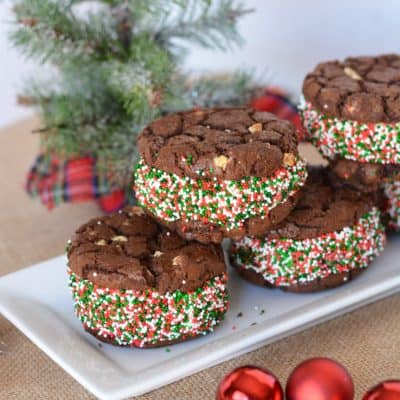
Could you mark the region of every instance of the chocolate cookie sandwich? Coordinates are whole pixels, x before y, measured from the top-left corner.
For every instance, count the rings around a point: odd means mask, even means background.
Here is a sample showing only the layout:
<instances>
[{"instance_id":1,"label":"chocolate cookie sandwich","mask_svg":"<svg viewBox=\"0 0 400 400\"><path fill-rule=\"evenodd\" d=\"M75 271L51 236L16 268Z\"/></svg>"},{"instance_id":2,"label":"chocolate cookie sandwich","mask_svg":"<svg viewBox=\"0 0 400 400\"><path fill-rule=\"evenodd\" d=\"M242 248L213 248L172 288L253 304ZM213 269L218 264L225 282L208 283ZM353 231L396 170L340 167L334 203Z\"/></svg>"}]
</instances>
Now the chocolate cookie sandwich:
<instances>
[{"instance_id":1,"label":"chocolate cookie sandwich","mask_svg":"<svg viewBox=\"0 0 400 400\"><path fill-rule=\"evenodd\" d=\"M109 216L93 219L78 229L67 248L69 281L76 313L86 330L100 340L114 345L147 348L167 345L203 335L213 330L223 318L228 306L227 285L227 277L223 254L220 246L212 245L206 246L196 242L188 243L176 234L161 226L138 207L127 207L121 212Z\"/></svg>"},{"instance_id":2,"label":"chocolate cookie sandwich","mask_svg":"<svg viewBox=\"0 0 400 400\"><path fill-rule=\"evenodd\" d=\"M233 265L245 279L257 284L297 292L311 292L338 286L352 279L366 269L373 259L383 250L386 238L384 229L380 221L380 212L374 204L374 199L366 195L361 196L356 192L345 187L339 188L333 186L328 177L328 170L320 168L311 170L299 202L288 218L268 233L266 237L260 238L247 237L232 244L231 259Z\"/></svg>"},{"instance_id":3,"label":"chocolate cookie sandwich","mask_svg":"<svg viewBox=\"0 0 400 400\"><path fill-rule=\"evenodd\" d=\"M269 113L240 108L223 109L196 110L168 115L155 121L142 132L138 139L138 146L141 158L135 170L135 193L140 205L170 228L189 240L193 239L206 243L211 242L220 243L224 237L239 238L245 235L261 235L272 225L284 219L295 206L298 192L306 178L306 168L298 153L296 131L293 125Z\"/></svg>"},{"instance_id":4,"label":"chocolate cookie sandwich","mask_svg":"<svg viewBox=\"0 0 400 400\"><path fill-rule=\"evenodd\" d=\"M389 229L399 230L398 220L400 220L398 190L400 181L400 55L387 55L386 56L349 58L342 63L336 61L320 64L314 71L306 77L303 88L305 98L300 110L305 127L314 143L324 155L332 160L332 172L351 186L362 192L373 192L383 188L387 199L383 209Z\"/></svg>"}]
</instances>

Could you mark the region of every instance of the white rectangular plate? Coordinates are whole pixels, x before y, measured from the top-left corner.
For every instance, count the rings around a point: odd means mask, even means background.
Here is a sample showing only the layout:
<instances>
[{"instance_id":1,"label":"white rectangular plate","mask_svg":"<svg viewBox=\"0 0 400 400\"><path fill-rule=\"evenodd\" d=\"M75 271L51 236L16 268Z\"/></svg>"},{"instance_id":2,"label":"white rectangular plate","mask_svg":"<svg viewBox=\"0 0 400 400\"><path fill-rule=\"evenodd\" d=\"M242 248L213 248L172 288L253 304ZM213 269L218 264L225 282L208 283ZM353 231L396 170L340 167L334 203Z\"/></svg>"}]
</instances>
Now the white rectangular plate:
<instances>
[{"instance_id":1,"label":"white rectangular plate","mask_svg":"<svg viewBox=\"0 0 400 400\"><path fill-rule=\"evenodd\" d=\"M99 343L96 339L84 332L73 312L73 305L68 288L64 255L0 278L0 312L49 356L87 389L101 399L119 399L144 393L226 360L247 352L376 300L400 291L400 259L398 251L400 247L400 237L391 237L385 252L355 281L336 289L316 294L291 294L257 287L242 281L232 270L230 284L231 308L221 326L213 333L192 341L175 345L167 349L127 349Z\"/></svg>"}]
</instances>

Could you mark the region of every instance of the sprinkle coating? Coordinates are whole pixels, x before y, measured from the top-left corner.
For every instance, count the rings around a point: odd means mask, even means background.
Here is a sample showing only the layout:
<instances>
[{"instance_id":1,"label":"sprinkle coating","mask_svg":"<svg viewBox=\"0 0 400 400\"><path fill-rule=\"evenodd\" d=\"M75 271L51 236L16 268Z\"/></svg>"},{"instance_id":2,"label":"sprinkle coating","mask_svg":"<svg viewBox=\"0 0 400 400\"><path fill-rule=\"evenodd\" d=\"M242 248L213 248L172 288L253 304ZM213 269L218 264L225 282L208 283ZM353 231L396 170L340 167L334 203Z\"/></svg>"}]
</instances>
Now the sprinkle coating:
<instances>
[{"instance_id":1,"label":"sprinkle coating","mask_svg":"<svg viewBox=\"0 0 400 400\"><path fill-rule=\"evenodd\" d=\"M132 290L100 288L88 280L82 279L69 270L69 285L73 296L75 312L83 324L98 335L121 346L140 347L146 347L146 345L161 345L165 342L176 340L183 340L213 331L215 327L223 318L228 307L227 278L226 273L216 276L194 291L187 292L177 291L161 294L154 290L146 290L142 291Z\"/></svg>"},{"instance_id":2,"label":"sprinkle coating","mask_svg":"<svg viewBox=\"0 0 400 400\"><path fill-rule=\"evenodd\" d=\"M211 179L193 179L189 177L182 178L174 174L169 173L150 167L141 159L135 170L135 182L134 187L139 203L159 218L169 222L180 220L187 221L200 221L206 224L210 223L221 226L226 226L228 230L242 227L246 219L268 215L271 209L284 202L297 192L304 184L307 177L307 171L304 163L299 157L294 165L279 169L273 176L268 178L250 177L243 178L239 181Z\"/></svg>"},{"instance_id":3,"label":"sprinkle coating","mask_svg":"<svg viewBox=\"0 0 400 400\"><path fill-rule=\"evenodd\" d=\"M238 242L234 242L232 248L232 257L234 264L242 268L251 269L263 276L264 280L277 287L287 287L295 284L308 283L317 279L322 279L334 274L344 273L357 268L366 268L375 256L379 255L383 250L386 239L384 229L380 221L380 213L377 208L374 208L366 214L352 227L346 227L341 230L329 233L315 238L302 240L290 239L269 240L265 238L261 239L247 237Z\"/></svg>"},{"instance_id":4,"label":"sprinkle coating","mask_svg":"<svg viewBox=\"0 0 400 400\"><path fill-rule=\"evenodd\" d=\"M400 164L400 123L362 123L352 120L339 119L327 116L321 113L309 102L303 98L299 106L300 115L307 134L315 146L328 158L333 159L338 156L350 160L365 162L384 164Z\"/></svg>"}]
</instances>

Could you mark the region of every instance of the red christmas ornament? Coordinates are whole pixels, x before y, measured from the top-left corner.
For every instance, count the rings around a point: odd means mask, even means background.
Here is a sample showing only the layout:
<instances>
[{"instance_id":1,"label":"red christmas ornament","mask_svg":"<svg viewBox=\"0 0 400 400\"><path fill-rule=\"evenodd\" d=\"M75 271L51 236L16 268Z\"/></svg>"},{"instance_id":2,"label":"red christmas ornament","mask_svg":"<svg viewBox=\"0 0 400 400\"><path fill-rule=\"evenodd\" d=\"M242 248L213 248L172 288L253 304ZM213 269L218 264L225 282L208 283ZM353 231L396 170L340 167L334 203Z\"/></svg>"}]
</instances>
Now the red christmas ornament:
<instances>
[{"instance_id":1,"label":"red christmas ornament","mask_svg":"<svg viewBox=\"0 0 400 400\"><path fill-rule=\"evenodd\" d=\"M354 387L351 376L343 366L336 362L327 358L314 358L305 361L296 367L291 374L286 385L286 400L354 400Z\"/></svg>"},{"instance_id":2,"label":"red christmas ornament","mask_svg":"<svg viewBox=\"0 0 400 400\"><path fill-rule=\"evenodd\" d=\"M278 380L273 374L266 370L252 366L243 366L234 370L225 376L219 385L216 398L218 400L283 400L283 390Z\"/></svg>"},{"instance_id":3,"label":"red christmas ornament","mask_svg":"<svg viewBox=\"0 0 400 400\"><path fill-rule=\"evenodd\" d=\"M389 380L381 383L371 389L364 395L363 400L400 400L400 380Z\"/></svg>"}]
</instances>

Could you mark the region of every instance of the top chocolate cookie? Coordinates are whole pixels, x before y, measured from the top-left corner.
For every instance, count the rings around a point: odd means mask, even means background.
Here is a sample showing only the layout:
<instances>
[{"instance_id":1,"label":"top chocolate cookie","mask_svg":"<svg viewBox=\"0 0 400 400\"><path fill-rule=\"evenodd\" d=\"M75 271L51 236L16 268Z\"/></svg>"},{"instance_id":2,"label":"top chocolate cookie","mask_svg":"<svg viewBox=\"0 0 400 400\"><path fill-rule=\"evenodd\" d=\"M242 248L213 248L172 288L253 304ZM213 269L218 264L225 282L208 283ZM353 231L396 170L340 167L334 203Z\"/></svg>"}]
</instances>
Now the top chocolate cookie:
<instances>
[{"instance_id":1,"label":"top chocolate cookie","mask_svg":"<svg viewBox=\"0 0 400 400\"><path fill-rule=\"evenodd\" d=\"M319 64L314 71L306 76L303 86L303 92L306 100L310 102L317 110L326 115L333 117L371 123L380 122L392 123L400 121L400 55L382 55L374 57L354 57L348 58L343 61L332 61Z\"/></svg>"},{"instance_id":2,"label":"top chocolate cookie","mask_svg":"<svg viewBox=\"0 0 400 400\"><path fill-rule=\"evenodd\" d=\"M268 239L275 239L286 238L300 240L308 239L316 237L332 232L341 230L346 227L350 227L356 224L359 219L373 208L376 200L374 194L360 194L359 192L343 186L337 186L330 178L330 169L321 167L309 168L309 174L298 204L285 220L277 226L272 229L268 234Z\"/></svg>"},{"instance_id":3,"label":"top chocolate cookie","mask_svg":"<svg viewBox=\"0 0 400 400\"><path fill-rule=\"evenodd\" d=\"M290 122L281 120L272 114L244 108L230 108L226 109L195 110L168 115L157 120L144 129L138 139L139 152L147 165L180 176L187 176L197 179L217 177L226 180L238 180L246 176L269 177L285 164L294 165L298 154L296 129Z\"/></svg>"},{"instance_id":4,"label":"top chocolate cookie","mask_svg":"<svg viewBox=\"0 0 400 400\"><path fill-rule=\"evenodd\" d=\"M161 293L178 290L187 291L195 290L203 285L207 280L224 273L226 268L221 247L216 245L204 245L194 242L188 242L159 224L138 207L126 207L122 212L103 217L92 219L77 230L67 250L69 262L69 268L82 279L87 279L101 287L117 289L131 289L136 290L155 289Z\"/></svg>"}]
</instances>

